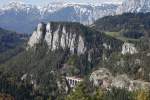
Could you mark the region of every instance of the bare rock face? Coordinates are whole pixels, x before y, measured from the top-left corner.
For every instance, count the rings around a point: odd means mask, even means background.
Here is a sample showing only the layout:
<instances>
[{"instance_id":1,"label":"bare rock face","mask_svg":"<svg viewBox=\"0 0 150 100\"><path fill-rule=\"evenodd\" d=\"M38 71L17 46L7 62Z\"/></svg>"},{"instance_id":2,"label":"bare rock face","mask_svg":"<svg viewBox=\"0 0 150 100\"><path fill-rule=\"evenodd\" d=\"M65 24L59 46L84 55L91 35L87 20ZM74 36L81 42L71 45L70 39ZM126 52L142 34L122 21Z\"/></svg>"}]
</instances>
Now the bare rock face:
<instances>
[{"instance_id":1,"label":"bare rock face","mask_svg":"<svg viewBox=\"0 0 150 100\"><path fill-rule=\"evenodd\" d=\"M141 89L145 89L150 88L150 84L149 82L145 82L140 80L136 80L130 79L126 74L116 75L118 76L113 76L109 70L105 68L100 68L100 69L93 72L90 76L90 81L92 81L94 86L98 87L100 86L106 89L110 89L111 87L124 88L125 88L130 91L135 91Z\"/></svg>"},{"instance_id":2,"label":"bare rock face","mask_svg":"<svg viewBox=\"0 0 150 100\"><path fill-rule=\"evenodd\" d=\"M32 47L33 47L37 44L41 42L42 42L43 38L44 40L45 35L44 31L45 33L45 24L41 23L39 23L37 27L37 30L34 31L28 43L29 46Z\"/></svg>"},{"instance_id":3,"label":"bare rock face","mask_svg":"<svg viewBox=\"0 0 150 100\"><path fill-rule=\"evenodd\" d=\"M116 77L112 80L112 84L111 85L115 87L122 88L127 88L128 89L130 82L130 80L127 75L120 75Z\"/></svg>"},{"instance_id":4,"label":"bare rock face","mask_svg":"<svg viewBox=\"0 0 150 100\"><path fill-rule=\"evenodd\" d=\"M128 89L130 90L128 91L134 91L132 90L136 91L134 90L145 89L149 89L150 87L150 83L149 82L145 82L138 80L133 80L129 82L131 83L130 84Z\"/></svg>"},{"instance_id":5,"label":"bare rock face","mask_svg":"<svg viewBox=\"0 0 150 100\"><path fill-rule=\"evenodd\" d=\"M74 55L75 52L80 55L81 54L83 54L86 50L85 42L83 37L78 33L77 32L77 31L73 29L75 28L70 27L68 28L65 24L53 23L48 23L46 26L41 23L39 24L38 25L37 30L33 32L33 33L28 43L29 47L33 47L34 46L42 41L45 41L47 44L49 48L49 49L53 51L61 48L64 49L69 49L71 53L73 53Z\"/></svg>"},{"instance_id":6,"label":"bare rock face","mask_svg":"<svg viewBox=\"0 0 150 100\"><path fill-rule=\"evenodd\" d=\"M98 85L103 84L103 80L107 79L108 80L112 80L113 78L113 77L109 70L105 68L100 68L100 69L95 71L91 74L90 79L92 81L95 86L100 86Z\"/></svg>"},{"instance_id":7,"label":"bare rock face","mask_svg":"<svg viewBox=\"0 0 150 100\"><path fill-rule=\"evenodd\" d=\"M138 53L138 52L135 46L133 45L135 44L128 43L124 43L122 46L122 53L123 55L128 54L133 54Z\"/></svg>"},{"instance_id":8,"label":"bare rock face","mask_svg":"<svg viewBox=\"0 0 150 100\"><path fill-rule=\"evenodd\" d=\"M150 88L150 83L149 82L145 82L140 80L134 80L130 79L127 75L119 75L112 80L112 84L111 84L113 87L124 88L128 89L130 91L135 91L141 89L146 89Z\"/></svg>"}]
</instances>

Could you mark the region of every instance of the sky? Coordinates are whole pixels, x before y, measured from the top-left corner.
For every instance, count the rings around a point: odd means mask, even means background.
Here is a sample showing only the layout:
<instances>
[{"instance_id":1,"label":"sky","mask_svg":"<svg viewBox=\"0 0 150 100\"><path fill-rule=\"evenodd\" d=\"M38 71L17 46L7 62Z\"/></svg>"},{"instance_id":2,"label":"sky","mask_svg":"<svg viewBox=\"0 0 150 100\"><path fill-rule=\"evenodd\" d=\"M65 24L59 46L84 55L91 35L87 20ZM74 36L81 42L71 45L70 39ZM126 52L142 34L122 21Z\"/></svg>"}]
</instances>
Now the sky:
<instances>
[{"instance_id":1,"label":"sky","mask_svg":"<svg viewBox=\"0 0 150 100\"><path fill-rule=\"evenodd\" d=\"M120 0L0 0L1 4L0 2L0 6L4 4L6 4L10 2L16 1L17 2L23 2L28 4L39 5L44 5L51 2L65 2L72 3L70 2L77 3L90 3L95 4L93 3L107 2L119 3L122 1Z\"/></svg>"}]
</instances>

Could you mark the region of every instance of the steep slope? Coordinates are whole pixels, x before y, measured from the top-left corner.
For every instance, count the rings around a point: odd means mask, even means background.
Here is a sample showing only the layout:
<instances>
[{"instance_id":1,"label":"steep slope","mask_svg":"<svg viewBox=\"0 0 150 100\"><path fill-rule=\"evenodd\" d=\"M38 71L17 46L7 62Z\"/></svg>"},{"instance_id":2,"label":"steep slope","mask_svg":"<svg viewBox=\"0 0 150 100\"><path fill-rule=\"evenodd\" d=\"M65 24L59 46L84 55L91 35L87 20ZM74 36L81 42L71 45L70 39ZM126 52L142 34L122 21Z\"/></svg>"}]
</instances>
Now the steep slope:
<instances>
[{"instance_id":1,"label":"steep slope","mask_svg":"<svg viewBox=\"0 0 150 100\"><path fill-rule=\"evenodd\" d=\"M103 4L95 6L94 5L82 4L66 4L54 3L46 5L42 7L39 7L31 5L13 2L0 8L0 22L1 20L0 26L7 29L14 30L19 31L17 32L31 33L38 23L38 22L42 21L46 22L51 21L62 21L79 22L85 24L90 24L95 20L101 17L114 14L118 6L118 3L117 5L113 4Z\"/></svg>"},{"instance_id":2,"label":"steep slope","mask_svg":"<svg viewBox=\"0 0 150 100\"><path fill-rule=\"evenodd\" d=\"M113 50L115 50L114 51L118 49L119 50L120 43L114 45L114 43L118 41L108 36L104 35L104 33L100 33L82 25L82 24L75 23L59 22L51 22L47 24L39 23L37 27L37 30L34 31L28 43L29 45L29 47L34 47L35 45L40 43L44 41L46 42L50 50L53 51L61 48L65 50L65 49L69 49L72 54L79 54L77 55L83 54L86 52L91 51L93 48L93 51L96 51L97 48L99 52L102 48L100 48L105 46L103 46L105 43L107 47L108 45L108 49Z\"/></svg>"}]
</instances>

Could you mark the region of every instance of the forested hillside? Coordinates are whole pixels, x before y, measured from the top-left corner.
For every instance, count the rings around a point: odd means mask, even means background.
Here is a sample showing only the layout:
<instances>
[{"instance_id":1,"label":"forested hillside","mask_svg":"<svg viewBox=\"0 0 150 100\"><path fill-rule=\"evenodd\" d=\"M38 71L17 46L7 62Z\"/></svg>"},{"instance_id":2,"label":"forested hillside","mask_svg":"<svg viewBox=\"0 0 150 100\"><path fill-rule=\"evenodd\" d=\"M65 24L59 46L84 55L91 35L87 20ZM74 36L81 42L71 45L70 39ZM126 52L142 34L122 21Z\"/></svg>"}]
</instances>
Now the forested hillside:
<instances>
[{"instance_id":1,"label":"forested hillside","mask_svg":"<svg viewBox=\"0 0 150 100\"><path fill-rule=\"evenodd\" d=\"M150 35L150 13L140 13L136 14L132 13L125 13L125 14L113 16L110 16L104 17L94 22L96 23L90 26L99 31L104 31L109 34L115 36L123 36L129 38L138 39L144 36L149 37Z\"/></svg>"},{"instance_id":2,"label":"forested hillside","mask_svg":"<svg viewBox=\"0 0 150 100\"><path fill-rule=\"evenodd\" d=\"M27 41L28 37L28 36L23 34L19 34L15 32L10 31L0 28L0 63L2 63L6 61L10 58L17 55L19 51L20 53L23 49L25 45L25 41Z\"/></svg>"},{"instance_id":3,"label":"forested hillside","mask_svg":"<svg viewBox=\"0 0 150 100\"><path fill-rule=\"evenodd\" d=\"M4 76L8 76L7 79L9 82L13 81L21 83L24 81L33 86L35 92L39 93L42 96L56 98L60 96L58 95L64 95L65 92L62 92L65 88L67 85L64 78L63 79L64 75L71 76L76 76L85 77L85 76L90 74L95 67L95 65L96 67L101 60L105 50L105 55L108 56L112 54L110 53L116 52L120 52L121 50L121 46L123 42L112 37L108 36L103 33L94 30L78 23L55 22L51 22L50 25L48 23L46 28L46 25L42 23L41 22L29 40L27 48L25 51L21 52L15 57L9 60L5 63L0 65L0 69L2 73L1 75ZM64 43L66 47L63 47L62 43L62 39L66 41L66 43ZM63 37L63 34L65 34L68 39ZM61 88L59 87L58 86L58 81L61 85ZM50 34L52 34L53 38L50 42L51 37ZM48 33L51 31L53 33ZM86 49L81 49L84 47ZM74 49L74 52L71 51ZM37 37L40 36L42 37ZM73 42L68 42L71 41ZM72 44L71 46L69 45ZM86 51L81 51L84 50Z\"/></svg>"},{"instance_id":4,"label":"forested hillside","mask_svg":"<svg viewBox=\"0 0 150 100\"><path fill-rule=\"evenodd\" d=\"M149 80L150 82L150 67L149 69L150 61L149 63L150 55L150 43L148 35L149 25L145 20L148 21L146 14L124 14L122 15L105 17L101 19L96 22L90 27L78 23L66 22L59 22L39 23L33 33L31 37L24 43L25 39L22 39L22 36L12 33L6 32L7 35L2 34L1 37L2 43L5 49L1 51L1 54L0 73L0 93L9 97L18 100L22 99L33 100L101 100L142 100L143 98L147 98L144 100L149 100L150 93L149 90L145 90L145 88L150 87ZM84 80L73 89L69 84L65 76L74 76L78 79L81 78ZM133 31L134 35L129 37L122 34L127 31L129 32ZM109 33L116 33L123 37L127 37L125 39L119 38ZM143 32L142 36L139 36L139 33L135 33L136 30L141 33ZM8 38L5 39L6 35L8 37L12 35L10 39ZM135 37L135 34L138 34L138 37ZM132 20L137 17L136 21ZM12 47L11 43L15 43ZM97 85L93 82L96 81ZM142 18L146 18L143 21ZM2 59L3 56L6 59ZM128 39L131 41L126 41ZM6 56L8 52L8 57ZM134 28L139 27L136 29Z\"/></svg>"},{"instance_id":5,"label":"forested hillside","mask_svg":"<svg viewBox=\"0 0 150 100\"><path fill-rule=\"evenodd\" d=\"M132 13L125 13L125 14L113 16L108 16L100 19L95 22L91 27L99 31L101 31L108 35L116 38L125 42L133 43L138 51L138 53L132 54L123 55L119 53L115 53L110 56L109 60L104 61L98 66L102 66L111 70L114 74L118 73L118 72L122 74L125 73L131 77L135 79L140 79L150 81L149 78L148 74L150 69L149 68L150 63L149 63L150 41L150 29L150 13L140 13L136 14ZM143 75L140 76L141 72L138 71L142 69Z\"/></svg>"}]
</instances>

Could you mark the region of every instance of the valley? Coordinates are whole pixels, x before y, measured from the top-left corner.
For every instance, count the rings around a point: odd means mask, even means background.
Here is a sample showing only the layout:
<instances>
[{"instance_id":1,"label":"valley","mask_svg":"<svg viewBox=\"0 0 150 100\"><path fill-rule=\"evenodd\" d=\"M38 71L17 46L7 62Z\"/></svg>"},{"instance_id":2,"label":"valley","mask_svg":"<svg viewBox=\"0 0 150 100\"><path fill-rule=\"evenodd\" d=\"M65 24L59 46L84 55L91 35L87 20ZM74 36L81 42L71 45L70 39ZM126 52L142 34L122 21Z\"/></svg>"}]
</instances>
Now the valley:
<instances>
[{"instance_id":1,"label":"valley","mask_svg":"<svg viewBox=\"0 0 150 100\"><path fill-rule=\"evenodd\" d=\"M106 3L94 5L90 4L80 4L82 3L74 4L66 3L64 4L60 3L48 4L41 8L33 5L15 2L9 4L3 8L0 8L0 34L0 99L5 100L150 100L150 25L149 1L145 0L127 0L120 4ZM15 32L9 30L17 30Z\"/></svg>"}]
</instances>

